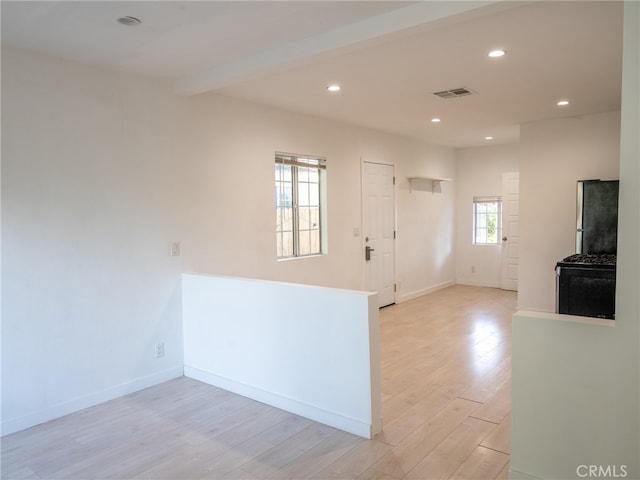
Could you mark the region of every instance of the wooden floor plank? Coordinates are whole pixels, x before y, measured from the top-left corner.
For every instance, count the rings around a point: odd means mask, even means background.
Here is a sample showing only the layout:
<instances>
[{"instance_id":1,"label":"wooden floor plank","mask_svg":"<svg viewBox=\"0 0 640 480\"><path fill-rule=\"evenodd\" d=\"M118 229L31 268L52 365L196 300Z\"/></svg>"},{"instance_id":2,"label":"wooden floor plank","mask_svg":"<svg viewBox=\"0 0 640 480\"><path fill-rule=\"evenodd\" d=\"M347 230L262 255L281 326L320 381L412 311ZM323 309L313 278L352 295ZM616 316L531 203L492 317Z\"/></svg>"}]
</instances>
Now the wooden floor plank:
<instances>
[{"instance_id":1,"label":"wooden floor plank","mask_svg":"<svg viewBox=\"0 0 640 480\"><path fill-rule=\"evenodd\" d=\"M504 383L494 395L485 402L483 404L473 415L477 418L482 419L490 422L497 423L501 422L510 412L511 406L511 381L509 380Z\"/></svg>"},{"instance_id":2,"label":"wooden floor plank","mask_svg":"<svg viewBox=\"0 0 640 480\"><path fill-rule=\"evenodd\" d=\"M429 420L454 401L461 388L458 384L453 385L445 385L439 387L429 395L406 410L394 420L383 424L383 432L376 436L376 440L380 441L393 446L397 445L410 434L415 431L417 426L422 424Z\"/></svg>"},{"instance_id":3,"label":"wooden floor plank","mask_svg":"<svg viewBox=\"0 0 640 480\"><path fill-rule=\"evenodd\" d=\"M496 394L500 389L511 377L511 359L509 358L501 361L491 369L487 371L487 374L474 381L472 385L464 392L459 396L466 399L482 403L486 402Z\"/></svg>"},{"instance_id":4,"label":"wooden floor plank","mask_svg":"<svg viewBox=\"0 0 640 480\"><path fill-rule=\"evenodd\" d=\"M347 453L317 473L312 478L320 480L325 479L335 479L356 478L367 470L388 452L392 447L384 443L374 440L369 441L361 441L352 449Z\"/></svg>"},{"instance_id":5,"label":"wooden floor plank","mask_svg":"<svg viewBox=\"0 0 640 480\"><path fill-rule=\"evenodd\" d=\"M330 427L316 423L312 423L306 428L274 446L240 467L240 472L251 478L268 478L274 475L328 437L337 431Z\"/></svg>"},{"instance_id":6,"label":"wooden floor plank","mask_svg":"<svg viewBox=\"0 0 640 480\"><path fill-rule=\"evenodd\" d=\"M403 478L427 455L454 430L469 417L472 412L478 408L478 404L464 399L455 398L433 417L419 426L413 431L379 461L372 468L397 478Z\"/></svg>"},{"instance_id":7,"label":"wooden floor plank","mask_svg":"<svg viewBox=\"0 0 640 480\"><path fill-rule=\"evenodd\" d=\"M496 477L495 480L509 480L509 462L507 462L501 471Z\"/></svg>"},{"instance_id":8,"label":"wooden floor plank","mask_svg":"<svg viewBox=\"0 0 640 480\"><path fill-rule=\"evenodd\" d=\"M500 452L498 452L478 445L473 452L465 461L454 473L450 478L452 480L462 480L495 479L502 471L509 460L509 456Z\"/></svg>"},{"instance_id":9,"label":"wooden floor plank","mask_svg":"<svg viewBox=\"0 0 640 480\"><path fill-rule=\"evenodd\" d=\"M480 445L506 454L510 454L510 428L511 424L510 419L510 415L507 415L494 431L481 442Z\"/></svg>"},{"instance_id":10,"label":"wooden floor plank","mask_svg":"<svg viewBox=\"0 0 640 480\"><path fill-rule=\"evenodd\" d=\"M338 459L352 450L359 444L364 441L356 436L340 431L336 431L309 450L267 478L275 480L300 479L311 478L330 465Z\"/></svg>"},{"instance_id":11,"label":"wooden floor plank","mask_svg":"<svg viewBox=\"0 0 640 480\"><path fill-rule=\"evenodd\" d=\"M404 478L408 480L439 480L449 478L469 456L483 439L496 428L496 424L469 417L441 443L420 462Z\"/></svg>"}]
</instances>

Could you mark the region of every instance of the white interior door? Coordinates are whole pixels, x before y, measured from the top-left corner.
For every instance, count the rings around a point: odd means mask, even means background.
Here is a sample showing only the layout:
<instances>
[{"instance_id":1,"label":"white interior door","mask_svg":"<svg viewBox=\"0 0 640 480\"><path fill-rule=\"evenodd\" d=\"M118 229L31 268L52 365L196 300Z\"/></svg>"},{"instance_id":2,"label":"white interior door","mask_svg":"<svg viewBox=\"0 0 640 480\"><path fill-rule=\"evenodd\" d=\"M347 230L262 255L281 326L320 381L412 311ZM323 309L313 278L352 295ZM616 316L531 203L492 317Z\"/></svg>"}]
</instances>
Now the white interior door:
<instances>
[{"instance_id":1,"label":"white interior door","mask_svg":"<svg viewBox=\"0 0 640 480\"><path fill-rule=\"evenodd\" d=\"M518 290L519 239L519 172L503 173L502 185L503 215L502 261L501 288L507 290Z\"/></svg>"},{"instance_id":2,"label":"white interior door","mask_svg":"<svg viewBox=\"0 0 640 480\"><path fill-rule=\"evenodd\" d=\"M363 162L363 195L364 199L363 216L363 235L364 245L363 258L365 262L365 281L367 290L378 292L379 307L383 307L395 303L395 202L394 179L394 165Z\"/></svg>"}]
</instances>

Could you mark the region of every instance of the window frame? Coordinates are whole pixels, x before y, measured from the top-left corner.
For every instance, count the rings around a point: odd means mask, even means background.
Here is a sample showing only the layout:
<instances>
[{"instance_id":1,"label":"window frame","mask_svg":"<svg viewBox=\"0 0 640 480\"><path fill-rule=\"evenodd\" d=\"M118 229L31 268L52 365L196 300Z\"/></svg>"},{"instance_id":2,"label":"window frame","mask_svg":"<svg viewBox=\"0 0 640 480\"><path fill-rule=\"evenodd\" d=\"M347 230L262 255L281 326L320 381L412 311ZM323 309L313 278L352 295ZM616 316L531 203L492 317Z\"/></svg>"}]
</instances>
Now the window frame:
<instances>
[{"instance_id":1,"label":"window frame","mask_svg":"<svg viewBox=\"0 0 640 480\"><path fill-rule=\"evenodd\" d=\"M326 158L312 155L305 155L275 152L275 163L276 175L275 179L276 195L275 201L276 211L276 254L277 260L284 260L322 255L326 253ZM317 231L317 248L310 248L306 254L301 245L301 233ZM285 253L284 249L286 233L291 233L291 253ZM285 229L284 224L290 222L281 215L286 216L286 211L282 210L291 207L290 216L291 229ZM307 185L307 200L303 201L300 197L301 185ZM307 228L303 228L302 209L308 209ZM311 216L315 217L313 209L317 209L317 228L311 226ZM279 176L278 166L290 167L289 173L284 174L282 169ZM284 202L282 195L290 193L290 203ZM301 169L307 169L306 180L301 178ZM315 244L315 238L309 238L309 248ZM312 203L311 197L317 200L317 204ZM317 181L313 181L308 177L317 177ZM291 188L286 188L284 184L289 184ZM313 185L313 191L309 188Z\"/></svg>"},{"instance_id":2,"label":"window frame","mask_svg":"<svg viewBox=\"0 0 640 480\"><path fill-rule=\"evenodd\" d=\"M473 218L472 237L472 244L482 246L502 246L502 196L473 196L473 207L472 214ZM489 236L489 228L486 224L486 220L489 215L495 215L496 219L495 242L486 241L482 241L482 239L488 240ZM489 204L496 204L497 211L493 212L479 212L477 208L481 205L487 205ZM482 227L478 225L480 215L485 217ZM486 235L478 235L479 231L484 231Z\"/></svg>"}]
</instances>

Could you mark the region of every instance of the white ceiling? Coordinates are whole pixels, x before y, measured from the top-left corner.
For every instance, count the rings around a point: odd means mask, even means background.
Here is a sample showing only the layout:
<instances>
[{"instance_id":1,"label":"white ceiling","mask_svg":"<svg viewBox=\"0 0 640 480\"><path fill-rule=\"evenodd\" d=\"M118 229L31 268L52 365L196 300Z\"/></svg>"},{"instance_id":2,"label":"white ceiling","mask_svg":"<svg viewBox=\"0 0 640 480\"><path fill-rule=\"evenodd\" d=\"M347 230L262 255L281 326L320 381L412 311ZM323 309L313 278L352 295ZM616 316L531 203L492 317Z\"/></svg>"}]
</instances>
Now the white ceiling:
<instances>
[{"instance_id":1,"label":"white ceiling","mask_svg":"<svg viewBox=\"0 0 640 480\"><path fill-rule=\"evenodd\" d=\"M620 106L622 27L622 1L536 1L532 2L454 1L277 1L1 1L2 44L104 67L172 80L176 94L192 95L212 90L220 93L445 145L460 147L516 142L519 137L519 125L530 121L618 110ZM432 92L466 86L476 94L447 100L434 96ZM140 18L142 25L125 28L115 20L124 15ZM498 59L487 58L488 50L499 47L507 50L507 55ZM331 82L342 84L342 91L331 95L325 88ZM559 98L568 98L572 104L561 109L554 105ZM438 125L429 121L434 115L443 119ZM490 143L484 139L488 134L495 138Z\"/></svg>"}]
</instances>

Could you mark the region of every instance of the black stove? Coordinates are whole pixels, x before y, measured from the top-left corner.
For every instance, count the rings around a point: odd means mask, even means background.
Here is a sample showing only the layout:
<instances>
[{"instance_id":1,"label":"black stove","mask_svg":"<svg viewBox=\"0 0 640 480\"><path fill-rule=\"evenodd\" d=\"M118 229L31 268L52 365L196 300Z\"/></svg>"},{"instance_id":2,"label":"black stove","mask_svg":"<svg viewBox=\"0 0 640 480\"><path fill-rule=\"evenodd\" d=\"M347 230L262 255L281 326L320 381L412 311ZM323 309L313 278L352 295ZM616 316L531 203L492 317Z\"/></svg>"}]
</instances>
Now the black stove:
<instances>
[{"instance_id":1,"label":"black stove","mask_svg":"<svg viewBox=\"0 0 640 480\"><path fill-rule=\"evenodd\" d=\"M615 319L616 256L611 254L601 255L577 254L568 257L557 263L556 267L557 281L557 313L609 319Z\"/></svg>"},{"instance_id":2,"label":"black stove","mask_svg":"<svg viewBox=\"0 0 640 480\"><path fill-rule=\"evenodd\" d=\"M585 180L578 182L577 197L576 253L556 263L557 286L557 313L611 319L615 318L616 261L617 235L618 181Z\"/></svg>"}]
</instances>

